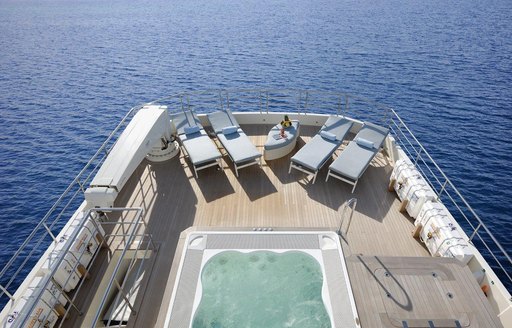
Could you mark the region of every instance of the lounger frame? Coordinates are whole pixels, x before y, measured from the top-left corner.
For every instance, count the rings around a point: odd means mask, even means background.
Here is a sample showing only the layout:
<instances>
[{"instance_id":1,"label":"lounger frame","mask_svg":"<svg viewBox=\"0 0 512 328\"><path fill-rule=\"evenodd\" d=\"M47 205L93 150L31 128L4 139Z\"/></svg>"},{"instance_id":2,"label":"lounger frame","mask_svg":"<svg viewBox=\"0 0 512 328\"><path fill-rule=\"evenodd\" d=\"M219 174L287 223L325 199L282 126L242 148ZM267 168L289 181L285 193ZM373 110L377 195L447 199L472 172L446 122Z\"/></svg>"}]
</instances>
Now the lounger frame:
<instances>
[{"instance_id":1,"label":"lounger frame","mask_svg":"<svg viewBox=\"0 0 512 328\"><path fill-rule=\"evenodd\" d=\"M198 164L194 163L188 149L187 150L186 141L190 139L183 140L182 137L187 135L183 131L175 126L176 130L176 139L178 140L180 147L184 153L188 158L194 170L194 175L198 180L198 171L210 167L218 165L223 172L224 168L222 162L222 154L218 151L219 157L217 158L213 158L204 162ZM204 133L198 138L202 138L206 141L207 140L218 150L217 146L214 141L209 138L199 120L196 115L193 111L187 112L184 111L183 113L186 117L187 126L191 126L189 119L193 120L196 125L200 127L200 131ZM191 118L187 116L189 115L193 116Z\"/></svg>"},{"instance_id":2,"label":"lounger frame","mask_svg":"<svg viewBox=\"0 0 512 328\"><path fill-rule=\"evenodd\" d=\"M332 154L343 144L343 140L345 139L347 134L349 133L352 126L352 122L348 128L343 135L340 135L338 140L339 142L337 148L333 149L329 156L326 157L324 161L322 161L316 170L314 170L297 163L294 163L293 158L290 160L290 164L288 173L290 174L292 169L293 168L304 173L308 175L313 175L312 185L316 180L318 173L328 160L332 158ZM325 129L324 125L317 134L318 135L321 131ZM332 116L328 117L326 123L330 120ZM347 119L342 117L338 117L341 119ZM303 149L301 148L299 152Z\"/></svg>"},{"instance_id":3,"label":"lounger frame","mask_svg":"<svg viewBox=\"0 0 512 328\"><path fill-rule=\"evenodd\" d=\"M330 166L325 180L327 182L330 176L331 176L342 181L347 183L353 186L351 193L354 193L356 187L359 180L364 174L377 154L379 153L389 132L389 130L388 130L380 143L373 153L373 155L371 158L361 171L361 172L358 178L354 180L337 172L333 171ZM356 139L360 133L358 133L355 138ZM351 141L349 144L353 142L355 143L357 141ZM365 127L363 124L363 128ZM345 150L342 151L346 151L346 148ZM374 126L376 125L371 125Z\"/></svg>"},{"instance_id":4,"label":"lounger frame","mask_svg":"<svg viewBox=\"0 0 512 328\"><path fill-rule=\"evenodd\" d=\"M241 165L236 163L228 152L226 150L226 152L230 158L234 166L235 170L236 177L239 177L238 170L239 169L243 168L257 164L259 164L260 167L262 167L262 157L260 157L257 159L250 160L246 161L248 163L242 162L239 163L246 163Z\"/></svg>"},{"instance_id":5,"label":"lounger frame","mask_svg":"<svg viewBox=\"0 0 512 328\"><path fill-rule=\"evenodd\" d=\"M290 161L290 164L288 173L290 174L292 169L293 168L309 175L313 175L312 185L313 184L314 184L316 180L317 175L320 169L317 169L316 171L311 170L299 164L294 164L294 162ZM320 166L320 168L331 158L329 156Z\"/></svg>"},{"instance_id":6,"label":"lounger frame","mask_svg":"<svg viewBox=\"0 0 512 328\"><path fill-rule=\"evenodd\" d=\"M237 178L240 176L238 170L247 167L257 164L261 167L262 165L262 155L250 141L250 140L240 127L238 123L232 113L228 110L224 110L207 115L209 121L217 137L217 139L220 143L233 164L235 169L235 173ZM229 151L227 145L228 140L226 137L226 144L224 143L223 138L219 138L220 135L227 136L221 132L221 128L220 123L225 123L225 126L237 126L238 128L239 140L246 140L254 147L255 151L258 155L257 157L253 156L246 159L242 159L237 161L236 162L233 156ZM212 120L212 116L220 114L221 112L226 118L226 122L222 119L215 124Z\"/></svg>"},{"instance_id":7,"label":"lounger frame","mask_svg":"<svg viewBox=\"0 0 512 328\"><path fill-rule=\"evenodd\" d=\"M341 176L329 169L325 181L327 182L329 178L329 176L331 176L342 181L347 183L353 186L351 193L354 193L357 183L360 178L356 179L355 181L343 176ZM367 168L371 162L371 160L366 166L363 171L363 172L366 171ZM377 151L376 154L378 153Z\"/></svg>"},{"instance_id":8,"label":"lounger frame","mask_svg":"<svg viewBox=\"0 0 512 328\"><path fill-rule=\"evenodd\" d=\"M219 166L222 171L224 170L224 166L222 164L222 157L219 158L214 160L202 163L197 165L193 163L186 148L179 137L178 136L179 143L181 148L189 159L190 163L191 163L194 170L194 174L197 179L198 177L198 171L214 166Z\"/></svg>"}]
</instances>

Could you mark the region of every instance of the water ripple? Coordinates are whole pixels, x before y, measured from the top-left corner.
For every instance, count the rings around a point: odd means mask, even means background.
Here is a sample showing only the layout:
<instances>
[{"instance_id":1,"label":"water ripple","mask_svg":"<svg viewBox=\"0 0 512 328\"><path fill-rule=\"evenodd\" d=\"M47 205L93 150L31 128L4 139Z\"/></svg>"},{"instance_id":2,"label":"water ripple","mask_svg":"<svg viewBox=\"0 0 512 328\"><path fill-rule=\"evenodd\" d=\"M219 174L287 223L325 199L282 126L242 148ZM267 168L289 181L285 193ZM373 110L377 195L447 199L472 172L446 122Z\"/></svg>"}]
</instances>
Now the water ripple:
<instances>
[{"instance_id":1,"label":"water ripple","mask_svg":"<svg viewBox=\"0 0 512 328\"><path fill-rule=\"evenodd\" d=\"M397 109L475 208L476 212L495 230L509 251L512 247L506 234L510 232L512 181L509 168L512 154L509 134L512 127L512 37L511 2L506 0L471 2L441 1L364 1L346 0L294 1L246 0L136 1L110 1L88 0L70 3L60 1L8 0L0 3L0 123L0 240L11 243L0 250L0 268L14 248L49 208L51 200L61 193L127 110L133 105L165 96L172 91L217 88L285 87L330 90L342 89L387 103Z\"/></svg>"}]
</instances>

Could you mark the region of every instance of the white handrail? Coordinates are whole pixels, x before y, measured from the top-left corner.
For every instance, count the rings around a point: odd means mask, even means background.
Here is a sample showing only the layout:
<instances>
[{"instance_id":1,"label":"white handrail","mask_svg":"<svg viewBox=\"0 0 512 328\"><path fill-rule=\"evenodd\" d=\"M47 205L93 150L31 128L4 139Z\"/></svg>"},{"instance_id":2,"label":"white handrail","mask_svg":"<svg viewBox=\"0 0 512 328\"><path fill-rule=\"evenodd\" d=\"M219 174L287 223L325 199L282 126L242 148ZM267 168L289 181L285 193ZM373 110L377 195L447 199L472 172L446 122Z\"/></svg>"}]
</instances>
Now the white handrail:
<instances>
[{"instance_id":1,"label":"white handrail","mask_svg":"<svg viewBox=\"0 0 512 328\"><path fill-rule=\"evenodd\" d=\"M343 236L343 234L346 239L347 237L350 226L357 203L357 199L356 198L352 198L352 199L346 201L342 206L342 212L340 216L340 222L339 227L337 231L338 235ZM346 212L349 207L351 209L348 223L344 233L342 231L342 227L345 220L345 218Z\"/></svg>"}]
</instances>

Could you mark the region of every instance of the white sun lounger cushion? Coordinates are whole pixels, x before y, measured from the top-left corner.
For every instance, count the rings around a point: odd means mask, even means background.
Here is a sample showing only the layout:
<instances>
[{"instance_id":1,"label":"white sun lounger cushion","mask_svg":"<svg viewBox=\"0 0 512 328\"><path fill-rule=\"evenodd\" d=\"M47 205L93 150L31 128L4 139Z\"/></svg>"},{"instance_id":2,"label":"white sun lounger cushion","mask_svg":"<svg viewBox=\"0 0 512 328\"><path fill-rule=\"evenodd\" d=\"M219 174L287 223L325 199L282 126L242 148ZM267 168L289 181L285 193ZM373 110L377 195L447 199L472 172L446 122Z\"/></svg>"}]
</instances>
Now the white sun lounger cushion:
<instances>
[{"instance_id":1,"label":"white sun lounger cushion","mask_svg":"<svg viewBox=\"0 0 512 328\"><path fill-rule=\"evenodd\" d=\"M332 154L341 145L342 141L351 129L353 122L343 117L330 116L318 134L317 134L291 158L292 162L315 172L319 170ZM329 139L324 137L325 132L334 135L335 139Z\"/></svg>"},{"instance_id":2,"label":"white sun lounger cushion","mask_svg":"<svg viewBox=\"0 0 512 328\"><path fill-rule=\"evenodd\" d=\"M239 164L252 161L262 156L262 155L251 142L247 136L240 127L230 110L226 111L218 111L207 115L209 121L216 134L218 139L224 147L235 164Z\"/></svg>"},{"instance_id":3,"label":"white sun lounger cushion","mask_svg":"<svg viewBox=\"0 0 512 328\"><path fill-rule=\"evenodd\" d=\"M226 135L232 134L238 131L238 127L236 126L228 126L223 128L222 127L222 132L225 136Z\"/></svg>"},{"instance_id":4,"label":"white sun lounger cushion","mask_svg":"<svg viewBox=\"0 0 512 328\"><path fill-rule=\"evenodd\" d=\"M240 130L238 133L225 134L221 134L217 135L218 139L222 143L226 150L230 155L233 161L238 164L244 162L256 159L263 155L258 151L244 132Z\"/></svg>"},{"instance_id":5,"label":"white sun lounger cushion","mask_svg":"<svg viewBox=\"0 0 512 328\"><path fill-rule=\"evenodd\" d=\"M337 158L329 167L330 170L335 172L340 175L347 177L355 181L359 179L363 174L376 153L376 149L372 149L362 146L355 142L350 142L347 147L343 150Z\"/></svg>"},{"instance_id":6,"label":"white sun lounger cushion","mask_svg":"<svg viewBox=\"0 0 512 328\"><path fill-rule=\"evenodd\" d=\"M333 163L329 166L329 170L357 182L357 181L364 173L373 158L377 153L389 131L388 129L371 123L365 123L361 130L358 133L354 141L351 141L345 149L340 154ZM373 147L369 147L365 145L371 143Z\"/></svg>"},{"instance_id":7,"label":"white sun lounger cushion","mask_svg":"<svg viewBox=\"0 0 512 328\"><path fill-rule=\"evenodd\" d=\"M320 134L317 134L294 155L291 159L292 162L307 168L313 171L316 171L320 169L326 161L339 146L341 142L328 140L322 138Z\"/></svg>"},{"instance_id":8,"label":"white sun lounger cushion","mask_svg":"<svg viewBox=\"0 0 512 328\"><path fill-rule=\"evenodd\" d=\"M322 127L321 130L335 135L336 136L335 140L342 141L351 128L353 123L349 120L345 118L331 115Z\"/></svg>"},{"instance_id":9,"label":"white sun lounger cushion","mask_svg":"<svg viewBox=\"0 0 512 328\"><path fill-rule=\"evenodd\" d=\"M361 129L357 134L355 139L360 138L373 142L374 148L379 149L382 145L386 137L389 132L389 128L379 126L366 121Z\"/></svg>"},{"instance_id":10,"label":"white sun lounger cushion","mask_svg":"<svg viewBox=\"0 0 512 328\"><path fill-rule=\"evenodd\" d=\"M335 141L337 137L336 136L336 135L327 131L320 131L320 135L324 138L332 141Z\"/></svg>"},{"instance_id":11,"label":"white sun lounger cushion","mask_svg":"<svg viewBox=\"0 0 512 328\"><path fill-rule=\"evenodd\" d=\"M185 135L186 133L187 135L196 133L200 131L200 127L196 125L192 126L188 126L184 128Z\"/></svg>"},{"instance_id":12,"label":"white sun lounger cushion","mask_svg":"<svg viewBox=\"0 0 512 328\"><path fill-rule=\"evenodd\" d=\"M238 123L235 118L231 112L232 111L226 110L228 111L219 111L212 113L208 114L207 116L213 129L216 134L223 133L223 128L233 126L240 127Z\"/></svg>"},{"instance_id":13,"label":"white sun lounger cushion","mask_svg":"<svg viewBox=\"0 0 512 328\"><path fill-rule=\"evenodd\" d=\"M187 134L191 134L191 132L187 132L186 129L196 126L200 129L195 132L198 132L202 127L199 119L195 113L190 111L184 112L170 115L170 117L178 135Z\"/></svg>"},{"instance_id":14,"label":"white sun lounger cushion","mask_svg":"<svg viewBox=\"0 0 512 328\"><path fill-rule=\"evenodd\" d=\"M357 137L355 140L357 144L363 147L365 147L371 149L375 148L375 146L374 142L368 140L360 137Z\"/></svg>"},{"instance_id":15,"label":"white sun lounger cushion","mask_svg":"<svg viewBox=\"0 0 512 328\"><path fill-rule=\"evenodd\" d=\"M194 165L199 165L216 160L222 157L221 154L216 146L208 136L204 130L199 130L198 133L190 134L185 134L178 136L181 142L185 148L191 160Z\"/></svg>"}]
</instances>

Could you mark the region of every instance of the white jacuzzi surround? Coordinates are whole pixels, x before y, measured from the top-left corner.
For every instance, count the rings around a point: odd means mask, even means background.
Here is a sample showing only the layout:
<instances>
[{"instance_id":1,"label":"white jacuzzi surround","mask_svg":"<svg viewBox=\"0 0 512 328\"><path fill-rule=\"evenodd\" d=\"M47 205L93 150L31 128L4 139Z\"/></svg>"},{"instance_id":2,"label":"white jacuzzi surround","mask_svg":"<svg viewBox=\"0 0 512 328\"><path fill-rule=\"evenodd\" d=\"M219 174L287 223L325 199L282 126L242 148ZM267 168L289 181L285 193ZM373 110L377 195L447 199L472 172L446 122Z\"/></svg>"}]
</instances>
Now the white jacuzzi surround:
<instances>
[{"instance_id":1,"label":"white jacuzzi surround","mask_svg":"<svg viewBox=\"0 0 512 328\"><path fill-rule=\"evenodd\" d=\"M183 252L181 257L177 275L170 303L168 308L164 327L169 327L171 323L171 315L177 292L177 288L179 283L186 254L188 249L203 250L203 255L201 263L201 269L198 278L190 320L189 327L192 327L193 318L202 298L202 286L201 277L204 266L212 257L220 253L228 251L237 251L243 253L249 253L257 251L267 251L276 253L295 252L302 252L314 257L321 267L323 280L322 291L322 298L331 323L331 327L336 328L333 318L332 308L323 257L322 250L333 249L337 249L340 256L343 273L346 282L351 308L354 318L358 317L354 299L342 250L337 234L333 232L311 231L211 231L207 232L192 232L187 235ZM208 235L213 235L215 234L233 234L262 235L266 234L279 235L318 235L320 248L318 249L268 249L264 248L248 249L206 249ZM355 327L359 327L358 320L355 321Z\"/></svg>"}]
</instances>

